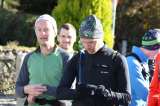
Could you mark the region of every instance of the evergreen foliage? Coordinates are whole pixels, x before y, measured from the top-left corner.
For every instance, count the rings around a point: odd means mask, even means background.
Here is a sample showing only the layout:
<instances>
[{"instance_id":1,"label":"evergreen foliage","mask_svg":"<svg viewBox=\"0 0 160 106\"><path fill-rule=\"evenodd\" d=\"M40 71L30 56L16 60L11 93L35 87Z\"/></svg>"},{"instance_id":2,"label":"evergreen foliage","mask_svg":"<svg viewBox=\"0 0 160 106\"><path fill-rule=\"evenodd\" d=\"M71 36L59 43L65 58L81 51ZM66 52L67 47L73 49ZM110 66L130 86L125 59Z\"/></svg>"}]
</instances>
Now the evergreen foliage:
<instances>
[{"instance_id":1,"label":"evergreen foliage","mask_svg":"<svg viewBox=\"0 0 160 106\"><path fill-rule=\"evenodd\" d=\"M29 14L15 13L7 11L3 9L0 9L0 14L1 12L0 19L0 26L1 24L0 33L0 43L1 45L5 45L8 43L6 42L12 41L16 41L21 45L32 46L36 44L36 38L34 32L33 25L34 19L35 21L35 16Z\"/></svg>"}]
</instances>

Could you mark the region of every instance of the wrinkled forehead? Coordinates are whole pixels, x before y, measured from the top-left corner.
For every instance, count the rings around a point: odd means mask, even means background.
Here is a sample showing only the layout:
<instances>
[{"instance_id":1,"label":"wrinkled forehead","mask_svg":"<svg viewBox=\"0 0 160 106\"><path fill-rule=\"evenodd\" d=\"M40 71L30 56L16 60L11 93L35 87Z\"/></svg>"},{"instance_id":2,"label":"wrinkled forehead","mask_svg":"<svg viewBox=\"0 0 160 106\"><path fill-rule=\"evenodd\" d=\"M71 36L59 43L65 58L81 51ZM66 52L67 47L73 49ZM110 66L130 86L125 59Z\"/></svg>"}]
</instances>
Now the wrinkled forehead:
<instances>
[{"instance_id":1,"label":"wrinkled forehead","mask_svg":"<svg viewBox=\"0 0 160 106\"><path fill-rule=\"evenodd\" d=\"M35 22L35 27L40 24L45 24L52 25L48 20L44 20L42 19Z\"/></svg>"}]
</instances>

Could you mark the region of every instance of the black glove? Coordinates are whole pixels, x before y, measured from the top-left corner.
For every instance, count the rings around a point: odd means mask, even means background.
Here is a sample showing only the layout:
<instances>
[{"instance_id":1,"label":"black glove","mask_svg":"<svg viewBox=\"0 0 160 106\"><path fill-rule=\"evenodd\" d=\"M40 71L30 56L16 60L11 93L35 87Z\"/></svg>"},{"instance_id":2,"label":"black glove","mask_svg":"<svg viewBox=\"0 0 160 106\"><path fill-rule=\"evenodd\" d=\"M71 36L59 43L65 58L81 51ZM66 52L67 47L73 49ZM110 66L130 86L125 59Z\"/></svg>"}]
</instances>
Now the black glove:
<instances>
[{"instance_id":1,"label":"black glove","mask_svg":"<svg viewBox=\"0 0 160 106\"><path fill-rule=\"evenodd\" d=\"M97 86L96 85L86 84L80 84L76 86L76 91L78 98L83 98L84 97L91 96L95 95L95 90L96 92Z\"/></svg>"},{"instance_id":2,"label":"black glove","mask_svg":"<svg viewBox=\"0 0 160 106\"><path fill-rule=\"evenodd\" d=\"M104 97L108 99L112 99L110 98L114 97L114 93L111 91L107 89L106 89L104 85L98 85L96 91L95 90L95 95L99 97Z\"/></svg>"},{"instance_id":3,"label":"black glove","mask_svg":"<svg viewBox=\"0 0 160 106\"><path fill-rule=\"evenodd\" d=\"M103 95L105 91L105 86L103 85L98 85L96 91L95 95L98 96L105 96Z\"/></svg>"}]
</instances>

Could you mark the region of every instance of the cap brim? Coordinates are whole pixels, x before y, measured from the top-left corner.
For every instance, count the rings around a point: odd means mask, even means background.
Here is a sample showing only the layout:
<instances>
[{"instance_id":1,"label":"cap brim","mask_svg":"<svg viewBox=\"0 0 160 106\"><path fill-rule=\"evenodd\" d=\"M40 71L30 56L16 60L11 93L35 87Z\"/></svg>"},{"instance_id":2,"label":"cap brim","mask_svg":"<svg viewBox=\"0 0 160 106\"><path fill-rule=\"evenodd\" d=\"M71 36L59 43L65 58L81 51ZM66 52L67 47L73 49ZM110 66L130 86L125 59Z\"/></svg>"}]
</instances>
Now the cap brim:
<instances>
[{"instance_id":1,"label":"cap brim","mask_svg":"<svg viewBox=\"0 0 160 106\"><path fill-rule=\"evenodd\" d=\"M146 46L141 46L144 48L150 50L155 50L160 49L160 44L156 44L158 45Z\"/></svg>"}]
</instances>

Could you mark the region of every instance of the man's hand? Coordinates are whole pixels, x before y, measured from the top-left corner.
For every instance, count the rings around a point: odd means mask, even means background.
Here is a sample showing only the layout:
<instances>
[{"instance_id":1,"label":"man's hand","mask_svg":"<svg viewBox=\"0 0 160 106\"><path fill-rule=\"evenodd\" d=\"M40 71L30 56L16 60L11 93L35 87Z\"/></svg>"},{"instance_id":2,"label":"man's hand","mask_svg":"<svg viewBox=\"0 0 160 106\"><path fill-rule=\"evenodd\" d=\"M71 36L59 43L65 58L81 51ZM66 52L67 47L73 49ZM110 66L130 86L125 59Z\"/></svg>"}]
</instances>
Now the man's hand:
<instances>
[{"instance_id":1,"label":"man's hand","mask_svg":"<svg viewBox=\"0 0 160 106\"><path fill-rule=\"evenodd\" d=\"M33 104L35 101L35 96L31 95L28 95L27 99L28 103L29 104Z\"/></svg>"},{"instance_id":2,"label":"man's hand","mask_svg":"<svg viewBox=\"0 0 160 106\"><path fill-rule=\"evenodd\" d=\"M111 96L111 94L109 90L104 87L106 86L102 85L98 85L97 89L96 90L96 95L99 96L107 97Z\"/></svg>"},{"instance_id":3,"label":"man's hand","mask_svg":"<svg viewBox=\"0 0 160 106\"><path fill-rule=\"evenodd\" d=\"M27 94L34 96L38 96L42 94L47 91L47 87L39 84L40 85L26 85L24 88L24 93Z\"/></svg>"},{"instance_id":4,"label":"man's hand","mask_svg":"<svg viewBox=\"0 0 160 106\"><path fill-rule=\"evenodd\" d=\"M98 85L96 91L95 90L95 95L98 97L103 97L109 99L113 99L111 98L115 97L114 91L113 93L111 90L106 89L104 85Z\"/></svg>"}]
</instances>

